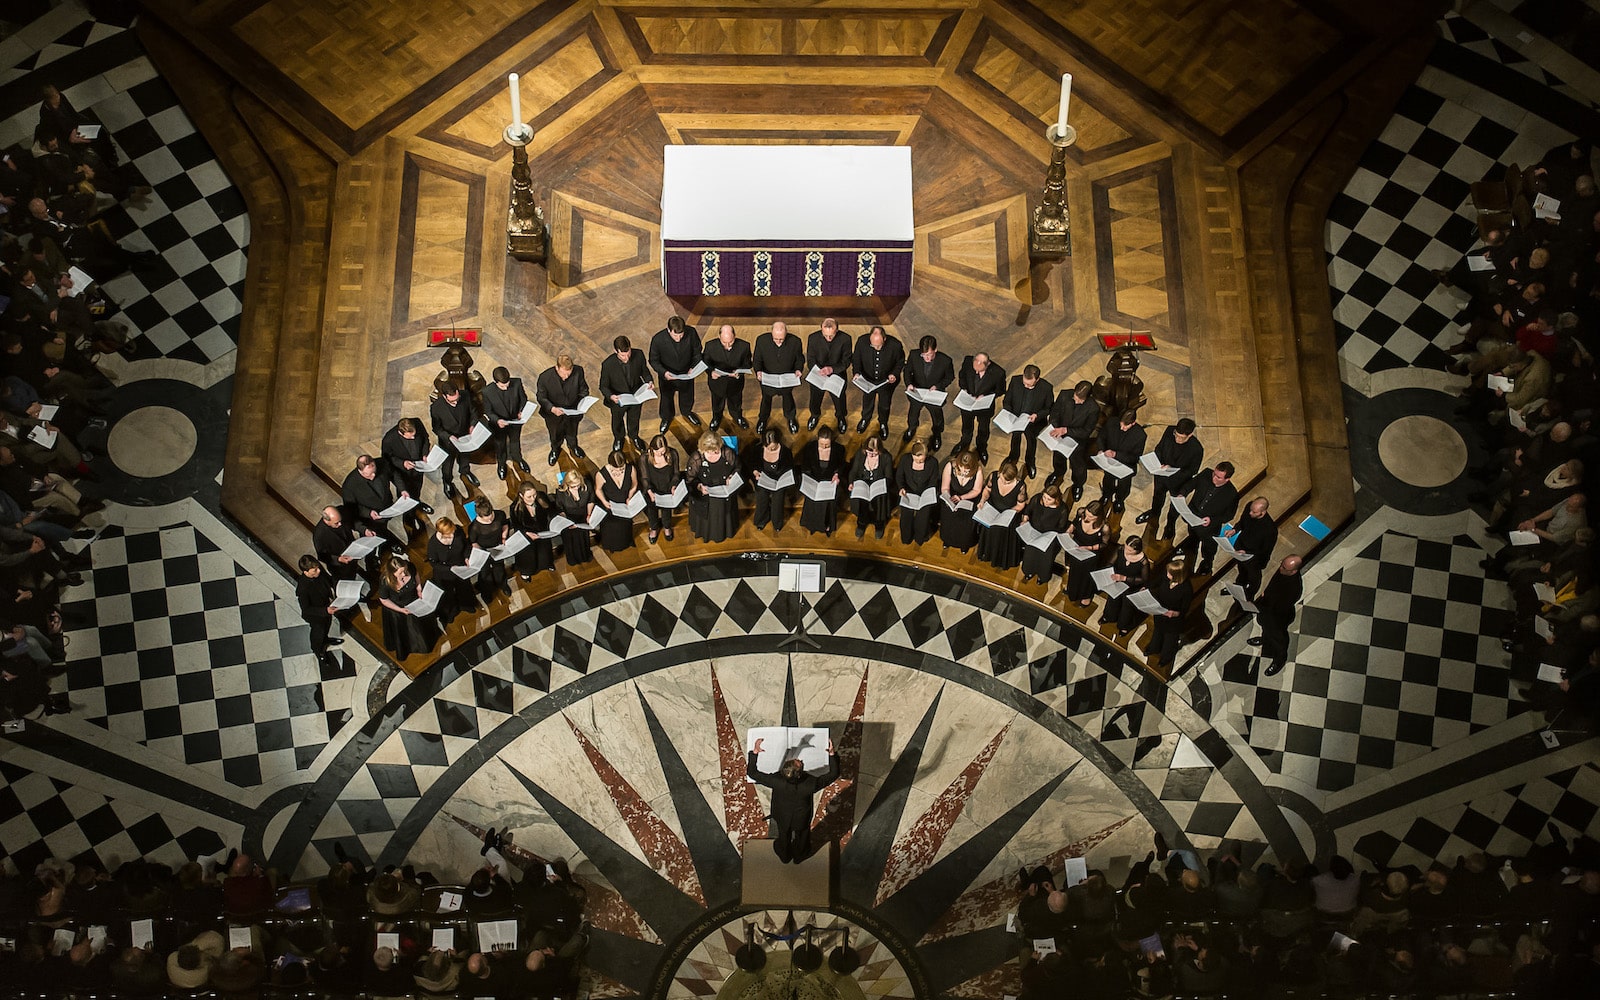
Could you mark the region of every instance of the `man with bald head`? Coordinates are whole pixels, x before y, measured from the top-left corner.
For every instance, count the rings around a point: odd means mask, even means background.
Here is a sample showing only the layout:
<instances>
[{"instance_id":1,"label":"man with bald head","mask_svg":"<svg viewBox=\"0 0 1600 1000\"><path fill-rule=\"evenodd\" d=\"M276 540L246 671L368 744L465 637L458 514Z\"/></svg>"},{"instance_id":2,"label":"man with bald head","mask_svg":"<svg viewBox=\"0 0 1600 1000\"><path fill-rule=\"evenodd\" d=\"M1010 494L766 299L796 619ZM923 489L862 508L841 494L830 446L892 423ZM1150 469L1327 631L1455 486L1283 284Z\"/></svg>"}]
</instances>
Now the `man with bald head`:
<instances>
[{"instance_id":1,"label":"man with bald head","mask_svg":"<svg viewBox=\"0 0 1600 1000\"><path fill-rule=\"evenodd\" d=\"M739 429L747 429L749 425L744 415L743 396L745 377L739 372L751 369L753 361L750 343L738 338L732 325L722 324L715 339L706 341L702 351L702 360L707 364L711 401L711 427L718 430L725 410Z\"/></svg>"},{"instance_id":2,"label":"man with bald head","mask_svg":"<svg viewBox=\"0 0 1600 1000\"><path fill-rule=\"evenodd\" d=\"M1022 941L1021 954L1023 966L1029 964L1034 958L1038 941L1053 940L1059 950L1065 950L1066 938L1070 935L1072 927L1068 893L1062 889L1046 893L1042 892L1024 898L1018 906L1018 916Z\"/></svg>"},{"instance_id":3,"label":"man with bald head","mask_svg":"<svg viewBox=\"0 0 1600 1000\"><path fill-rule=\"evenodd\" d=\"M957 386L974 398L992 397L986 407L961 410L961 437L951 454L959 454L973 444L981 462L988 462L987 449L995 403L1005 393L1007 372L992 362L987 354L981 352L965 359L957 377Z\"/></svg>"},{"instance_id":4,"label":"man with bald head","mask_svg":"<svg viewBox=\"0 0 1600 1000\"><path fill-rule=\"evenodd\" d=\"M758 336L753 353L753 367L758 376L778 376L792 374L798 378L804 378L804 350L798 338L790 336L784 322L773 322L770 332ZM762 378L761 400L757 423L760 429L766 430L775 396L780 400L789 431L795 434L799 429L793 387L781 388L769 387Z\"/></svg>"},{"instance_id":5,"label":"man with bald head","mask_svg":"<svg viewBox=\"0 0 1600 1000\"><path fill-rule=\"evenodd\" d=\"M1245 517L1239 518L1225 534L1238 556L1238 582L1249 599L1253 601L1259 589L1265 570L1278 540L1278 528L1270 515L1269 502L1265 497L1256 497L1247 505Z\"/></svg>"},{"instance_id":6,"label":"man with bald head","mask_svg":"<svg viewBox=\"0 0 1600 1000\"><path fill-rule=\"evenodd\" d=\"M347 521L340 506L328 506L323 509L321 520L314 528L312 538L314 552L335 581L353 579L360 575L370 579L375 575L368 564L373 560L372 555L358 561L341 555L356 537L371 537L377 532L369 525L353 525Z\"/></svg>"},{"instance_id":7,"label":"man with bald head","mask_svg":"<svg viewBox=\"0 0 1600 1000\"><path fill-rule=\"evenodd\" d=\"M1289 629L1295 618L1297 606L1303 594L1303 581L1300 573L1302 558L1291 554L1283 560L1257 601L1257 619L1262 631L1260 636L1247 640L1250 645L1259 647L1268 664L1262 676L1274 676L1284 668L1289 654Z\"/></svg>"}]
</instances>

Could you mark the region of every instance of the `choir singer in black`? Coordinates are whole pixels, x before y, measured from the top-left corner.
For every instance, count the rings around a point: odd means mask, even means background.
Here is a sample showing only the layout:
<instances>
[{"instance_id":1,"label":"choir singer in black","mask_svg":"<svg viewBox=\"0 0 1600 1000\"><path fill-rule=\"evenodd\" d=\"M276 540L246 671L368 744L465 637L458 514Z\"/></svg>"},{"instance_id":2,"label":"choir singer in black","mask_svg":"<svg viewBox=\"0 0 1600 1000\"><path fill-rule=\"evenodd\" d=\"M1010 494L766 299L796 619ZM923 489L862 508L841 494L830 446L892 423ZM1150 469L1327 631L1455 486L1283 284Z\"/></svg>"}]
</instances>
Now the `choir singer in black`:
<instances>
[{"instance_id":1,"label":"choir singer in black","mask_svg":"<svg viewBox=\"0 0 1600 1000\"><path fill-rule=\"evenodd\" d=\"M767 773L757 770L757 756L763 749L763 740L757 739L747 757L747 775L750 779L771 789L771 818L774 832L774 850L781 862L800 864L811 854L810 840L814 793L838 779L840 771L839 759L831 739L828 745L829 763L827 772L821 778L807 774L800 759L790 759L778 773Z\"/></svg>"}]
</instances>

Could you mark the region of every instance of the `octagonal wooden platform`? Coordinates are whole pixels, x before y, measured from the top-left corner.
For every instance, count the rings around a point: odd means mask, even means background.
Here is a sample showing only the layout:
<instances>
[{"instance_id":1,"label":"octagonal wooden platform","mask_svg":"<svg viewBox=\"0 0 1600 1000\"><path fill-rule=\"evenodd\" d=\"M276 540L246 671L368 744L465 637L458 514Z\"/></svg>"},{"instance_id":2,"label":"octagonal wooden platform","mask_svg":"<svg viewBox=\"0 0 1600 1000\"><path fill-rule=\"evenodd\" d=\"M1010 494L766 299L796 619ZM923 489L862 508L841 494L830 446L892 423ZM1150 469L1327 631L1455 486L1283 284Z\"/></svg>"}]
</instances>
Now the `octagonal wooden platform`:
<instances>
[{"instance_id":1,"label":"octagonal wooden platform","mask_svg":"<svg viewBox=\"0 0 1600 1000\"><path fill-rule=\"evenodd\" d=\"M1150 329L1161 346L1141 369L1151 401L1140 417L1156 427L1192 414L1212 459L1231 458L1249 491L1270 497L1277 517L1343 523L1354 510L1322 246L1324 210L1427 53L1436 4L1374 1L1268 0L1245 6L1222 0L881 0L869 3L510 2L506 0L150 0L140 33L250 202L252 241L224 490L226 508L287 564L309 548L308 528L361 451L372 451L397 416L422 413L438 361L422 331L451 324L485 329L477 369L503 364L530 379L568 349L596 373L614 335L649 336L675 311L705 330L727 320L751 338L775 317L807 331L826 313L813 302L671 302L660 289L658 231L663 145L707 142L904 144L912 147L917 227L915 291L903 304L857 303L833 310L853 333L878 320L910 343L929 332L955 357L984 348L1011 372L1034 362L1057 387L1104 371L1097 332ZM1075 74L1068 184L1075 253L1064 265L1030 269L1026 251L1028 215L1039 199L1061 71ZM549 266L523 265L504 256L510 151L498 137L509 115L504 77L521 72L537 197L552 230ZM498 618L579 579L697 552L684 531L674 543L634 551L526 588L491 611ZM747 531L728 546L805 550L803 535L758 538ZM1017 579L964 561L948 567L1009 588ZM591 421L582 440L592 455L604 454L610 431ZM940 556L867 543L887 556L940 565ZM1284 547L1308 552L1312 539L1286 529ZM529 455L543 453L543 430L528 431ZM1054 589L1022 592L1060 609ZM485 483L498 506L505 489L490 476Z\"/></svg>"}]
</instances>

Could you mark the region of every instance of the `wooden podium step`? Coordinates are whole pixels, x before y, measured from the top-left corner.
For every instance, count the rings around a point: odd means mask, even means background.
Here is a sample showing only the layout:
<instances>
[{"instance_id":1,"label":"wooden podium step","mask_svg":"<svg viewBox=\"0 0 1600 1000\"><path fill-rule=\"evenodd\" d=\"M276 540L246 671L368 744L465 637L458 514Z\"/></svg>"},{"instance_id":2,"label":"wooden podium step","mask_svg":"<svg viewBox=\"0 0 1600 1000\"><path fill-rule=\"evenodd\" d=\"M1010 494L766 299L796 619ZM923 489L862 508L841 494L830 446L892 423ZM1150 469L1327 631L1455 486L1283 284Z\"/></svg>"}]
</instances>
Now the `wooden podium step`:
<instances>
[{"instance_id":1,"label":"wooden podium step","mask_svg":"<svg viewBox=\"0 0 1600 1000\"><path fill-rule=\"evenodd\" d=\"M743 846L742 903L747 906L826 909L831 905L834 865L836 846L831 842L817 850L801 864L784 864L776 856L771 839L749 840Z\"/></svg>"}]
</instances>

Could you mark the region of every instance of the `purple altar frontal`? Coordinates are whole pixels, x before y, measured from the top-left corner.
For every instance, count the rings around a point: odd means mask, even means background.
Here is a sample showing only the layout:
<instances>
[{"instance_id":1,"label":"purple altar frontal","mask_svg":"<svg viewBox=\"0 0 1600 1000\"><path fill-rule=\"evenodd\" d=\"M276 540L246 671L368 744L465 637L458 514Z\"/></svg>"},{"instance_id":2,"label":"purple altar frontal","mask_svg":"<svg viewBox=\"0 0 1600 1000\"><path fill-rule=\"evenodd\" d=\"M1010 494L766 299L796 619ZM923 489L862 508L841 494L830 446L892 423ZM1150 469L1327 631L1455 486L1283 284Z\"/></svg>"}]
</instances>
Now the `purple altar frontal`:
<instances>
[{"instance_id":1,"label":"purple altar frontal","mask_svg":"<svg viewBox=\"0 0 1600 1000\"><path fill-rule=\"evenodd\" d=\"M715 296L901 297L910 294L914 235L909 147L800 146L666 146L662 206L662 264L664 289L674 297Z\"/></svg>"}]
</instances>

